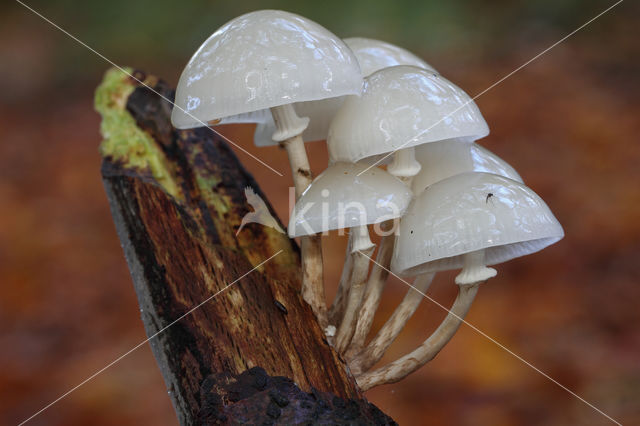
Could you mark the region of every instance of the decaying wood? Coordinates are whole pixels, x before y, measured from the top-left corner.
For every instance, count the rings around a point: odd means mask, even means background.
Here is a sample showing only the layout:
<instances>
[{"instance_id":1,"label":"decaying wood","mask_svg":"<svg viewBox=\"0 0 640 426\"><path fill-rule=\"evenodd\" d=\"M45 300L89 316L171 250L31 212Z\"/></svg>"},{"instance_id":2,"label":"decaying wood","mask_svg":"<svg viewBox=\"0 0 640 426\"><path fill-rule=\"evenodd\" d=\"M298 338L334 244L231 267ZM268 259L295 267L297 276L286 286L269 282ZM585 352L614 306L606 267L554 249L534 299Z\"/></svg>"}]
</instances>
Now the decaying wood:
<instances>
[{"instance_id":1,"label":"decaying wood","mask_svg":"<svg viewBox=\"0 0 640 426\"><path fill-rule=\"evenodd\" d=\"M181 424L247 424L317 422L334 424L355 423L387 424L394 422L365 400L343 361L329 345L311 310L300 295L300 265L298 249L285 234L258 224L249 224L236 236L242 217L251 210L245 199L244 189L248 186L266 202L266 197L223 140L207 128L177 131L170 124L171 104L118 71L119 84L131 86L126 90L113 90L113 96L100 111L104 115L120 108L133 117L133 131L143 131L159 154L151 159L134 146L112 155L105 148L102 175L113 216L131 273L147 335L153 335L272 256L276 256L152 339L150 343ZM153 77L137 73L137 77L168 98L173 99L173 92L167 85ZM138 156L133 162L126 156Z\"/></svg>"}]
</instances>

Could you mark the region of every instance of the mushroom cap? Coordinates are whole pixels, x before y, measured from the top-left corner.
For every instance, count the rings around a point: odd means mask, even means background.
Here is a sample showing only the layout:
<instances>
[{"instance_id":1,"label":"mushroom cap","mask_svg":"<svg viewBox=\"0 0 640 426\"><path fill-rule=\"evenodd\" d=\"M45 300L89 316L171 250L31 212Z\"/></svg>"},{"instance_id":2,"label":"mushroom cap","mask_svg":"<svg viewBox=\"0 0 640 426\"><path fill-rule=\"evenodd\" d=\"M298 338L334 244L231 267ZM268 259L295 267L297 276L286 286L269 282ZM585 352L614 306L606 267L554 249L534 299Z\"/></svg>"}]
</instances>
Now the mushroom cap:
<instances>
[{"instance_id":1,"label":"mushroom cap","mask_svg":"<svg viewBox=\"0 0 640 426\"><path fill-rule=\"evenodd\" d=\"M347 38L343 40L356 56L364 77L384 68L399 65L409 65L423 68L431 72L437 72L433 67L412 53L395 45L377 40L358 37L354 38ZM310 117L309 125L302 135L305 142L317 141L326 139L331 120L344 101L344 97L297 103L295 107L297 114L302 117ZM258 124L254 136L255 146L268 146L278 144L272 140L271 136L276 129L273 120L270 116L263 120L255 120Z\"/></svg>"},{"instance_id":2,"label":"mushroom cap","mask_svg":"<svg viewBox=\"0 0 640 426\"><path fill-rule=\"evenodd\" d=\"M219 119L219 121L212 123L208 123L213 125L226 124L251 123L261 123L269 121L273 124L273 118L270 109L263 109L261 110L253 111L245 113L230 116ZM274 129L275 132L275 125L273 125ZM268 136L271 137L271 134Z\"/></svg>"},{"instance_id":3,"label":"mushroom cap","mask_svg":"<svg viewBox=\"0 0 640 426\"><path fill-rule=\"evenodd\" d=\"M432 66L417 56L405 49L383 41L373 39L357 37L343 39L356 56L358 60L363 76L367 76L381 69L399 65L409 65L425 69L433 73L438 73Z\"/></svg>"},{"instance_id":4,"label":"mushroom cap","mask_svg":"<svg viewBox=\"0 0 640 426\"><path fill-rule=\"evenodd\" d=\"M413 178L412 187L414 194L419 194L427 187L448 177L467 172L484 172L499 175L523 183L522 179L513 167L489 150L475 143L469 143L464 140L446 140L427 144L417 147L415 153L416 160L422 165L420 172Z\"/></svg>"},{"instance_id":5,"label":"mushroom cap","mask_svg":"<svg viewBox=\"0 0 640 426\"><path fill-rule=\"evenodd\" d=\"M263 10L249 13L233 19L221 27L204 42L188 62L179 80L175 102L180 108L173 108L172 123L176 128L189 128L201 126L203 122L288 104L361 93L362 77L356 57L342 40L317 23L303 17L288 12L273 10Z\"/></svg>"},{"instance_id":6,"label":"mushroom cap","mask_svg":"<svg viewBox=\"0 0 640 426\"><path fill-rule=\"evenodd\" d=\"M400 217L404 214L412 197L411 190L398 179L379 168L367 168L365 164L337 163L329 167L314 180L297 201L290 218L288 230L290 238L337 229L349 228L376 223Z\"/></svg>"},{"instance_id":7,"label":"mushroom cap","mask_svg":"<svg viewBox=\"0 0 640 426\"><path fill-rule=\"evenodd\" d=\"M486 136L490 131L477 106L466 93L443 77L430 71L405 65L386 68L378 71L366 78L361 97L349 96L336 114L330 126L327 141L331 160L353 162L375 155L382 154L431 142L455 138L465 138L470 141Z\"/></svg>"},{"instance_id":8,"label":"mushroom cap","mask_svg":"<svg viewBox=\"0 0 640 426\"><path fill-rule=\"evenodd\" d=\"M392 261L392 271L404 275L417 275L422 273L462 268L463 254L484 249L486 265L492 265L535 252L560 240L565 235L562 227L542 199L530 189L519 182L498 175L472 172L456 175L431 185L415 198L400 222L399 233Z\"/></svg>"}]
</instances>

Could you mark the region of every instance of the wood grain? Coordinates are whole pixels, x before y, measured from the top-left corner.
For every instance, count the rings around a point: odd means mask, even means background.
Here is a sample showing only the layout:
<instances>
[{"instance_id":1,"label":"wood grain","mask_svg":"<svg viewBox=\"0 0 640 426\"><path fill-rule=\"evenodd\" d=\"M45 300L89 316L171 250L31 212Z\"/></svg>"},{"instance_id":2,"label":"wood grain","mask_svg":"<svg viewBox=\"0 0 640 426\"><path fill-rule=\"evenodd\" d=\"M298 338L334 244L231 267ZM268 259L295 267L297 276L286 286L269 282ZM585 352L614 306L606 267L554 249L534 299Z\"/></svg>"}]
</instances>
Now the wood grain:
<instances>
[{"instance_id":1,"label":"wood grain","mask_svg":"<svg viewBox=\"0 0 640 426\"><path fill-rule=\"evenodd\" d=\"M322 419L344 420L344 406L352 403L348 421L385 424L394 422L364 400L344 362L329 345L310 308L300 297L300 269L299 250L285 234L258 224L249 224L236 236L242 217L251 210L243 191L248 185L266 202L266 197L223 140L208 128L178 131L170 125L171 105L152 91L123 75L121 83L135 86L122 104L135 120L135 125L149 135L161 150L164 162L180 192L170 195L148 169L130 166L124 158L104 157L102 170L103 180L116 226L135 286L147 335L152 336L212 295L223 290L219 295L162 332L150 342L181 424L210 423L235 423L248 414L246 410L232 409L242 401L250 407L263 407L258 401L269 400L264 394L286 391L292 401L305 400L315 392L328 396L319 398L315 411L307 413L295 404L285 410L279 406L280 416L272 416L276 412L271 403L271 414L255 409L249 422L287 422L293 418L311 421ZM157 78L137 72L136 76L168 98L173 100L173 90ZM243 379L257 371L270 385L260 389ZM243 398L230 398L224 388L233 385L247 388ZM275 257L225 290L228 285L276 253ZM298 407L290 418L281 414L292 407Z\"/></svg>"}]
</instances>

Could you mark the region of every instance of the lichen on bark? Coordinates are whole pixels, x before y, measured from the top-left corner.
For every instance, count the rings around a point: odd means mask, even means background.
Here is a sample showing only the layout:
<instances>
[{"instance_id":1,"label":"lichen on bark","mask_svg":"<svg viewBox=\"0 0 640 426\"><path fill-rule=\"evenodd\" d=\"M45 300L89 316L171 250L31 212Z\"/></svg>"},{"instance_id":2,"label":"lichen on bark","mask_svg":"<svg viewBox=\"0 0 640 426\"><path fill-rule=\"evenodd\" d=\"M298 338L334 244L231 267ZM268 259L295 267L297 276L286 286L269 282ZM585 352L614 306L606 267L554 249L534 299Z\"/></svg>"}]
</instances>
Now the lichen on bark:
<instances>
[{"instance_id":1,"label":"lichen on bark","mask_svg":"<svg viewBox=\"0 0 640 426\"><path fill-rule=\"evenodd\" d=\"M115 162L120 163L122 167L134 169L141 171L146 170L153 178L166 192L175 198L183 198L165 155L160 148L148 134L137 126L135 120L125 107L127 100L136 87L128 81L133 70L129 68L124 68L125 72L115 68L107 70L101 83L95 91L94 107L102 118L100 129L101 134L104 138L99 148L102 158L110 158Z\"/></svg>"}]
</instances>

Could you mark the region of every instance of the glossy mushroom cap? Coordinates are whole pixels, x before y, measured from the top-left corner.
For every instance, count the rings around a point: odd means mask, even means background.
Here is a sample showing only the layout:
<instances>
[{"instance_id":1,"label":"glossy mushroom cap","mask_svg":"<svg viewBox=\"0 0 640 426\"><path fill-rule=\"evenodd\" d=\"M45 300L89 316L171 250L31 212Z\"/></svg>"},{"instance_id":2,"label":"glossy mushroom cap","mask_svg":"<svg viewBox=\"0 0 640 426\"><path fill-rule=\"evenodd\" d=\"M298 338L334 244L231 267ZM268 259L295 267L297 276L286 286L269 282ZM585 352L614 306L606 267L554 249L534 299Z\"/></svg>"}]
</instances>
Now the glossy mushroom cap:
<instances>
[{"instance_id":1,"label":"glossy mushroom cap","mask_svg":"<svg viewBox=\"0 0 640 426\"><path fill-rule=\"evenodd\" d=\"M432 72L412 66L396 66L377 71L365 79L362 95L348 97L332 121L327 139L331 161L355 162L365 158L431 142L455 138L465 138L471 141L484 137L489 133L488 127L475 103L465 92L444 78Z\"/></svg>"},{"instance_id":2,"label":"glossy mushroom cap","mask_svg":"<svg viewBox=\"0 0 640 426\"><path fill-rule=\"evenodd\" d=\"M354 53L360 66L363 76L367 76L383 68L399 65L409 65L423 68L431 72L437 72L427 63L410 52L397 46L382 41L364 38L348 38L343 40ZM344 101L344 97L297 103L295 107L297 114L302 117L310 117L310 124L303 133L303 138L305 142L317 141L326 139L331 120ZM276 143L270 138L275 128L273 121L269 116L264 120L256 120L257 124L254 139L256 146L269 146Z\"/></svg>"},{"instance_id":3,"label":"glossy mushroom cap","mask_svg":"<svg viewBox=\"0 0 640 426\"><path fill-rule=\"evenodd\" d=\"M203 122L288 104L361 93L362 77L356 57L342 40L315 22L288 12L272 10L262 10L243 15L230 21L215 32L204 42L190 60L179 80L175 102L180 108L173 108L172 122L175 127L183 129L201 126Z\"/></svg>"},{"instance_id":4,"label":"glossy mushroom cap","mask_svg":"<svg viewBox=\"0 0 640 426\"><path fill-rule=\"evenodd\" d=\"M562 227L541 198L530 189L517 181L487 173L464 173L443 180L430 186L415 198L400 222L398 239L392 262L392 270L399 274L412 276L427 272L456 269L463 267L463 255L484 249L484 264L492 265L535 252L560 240L564 235Z\"/></svg>"},{"instance_id":5,"label":"glossy mushroom cap","mask_svg":"<svg viewBox=\"0 0 640 426\"><path fill-rule=\"evenodd\" d=\"M433 67L423 60L407 50L389 43L379 40L357 37L352 38L345 38L344 41L357 57L363 76L367 76L381 69L399 65L409 65L424 69L433 73L438 73Z\"/></svg>"},{"instance_id":6,"label":"glossy mushroom cap","mask_svg":"<svg viewBox=\"0 0 640 426\"><path fill-rule=\"evenodd\" d=\"M335 163L318 176L302 195L294 207L289 224L288 231L290 238L338 229L351 228L376 223L401 217L407 208L412 197L412 193L401 181L379 168L371 168L365 172L367 165L347 163Z\"/></svg>"},{"instance_id":7,"label":"glossy mushroom cap","mask_svg":"<svg viewBox=\"0 0 640 426\"><path fill-rule=\"evenodd\" d=\"M437 142L429 143L416 148L415 155L416 159L422 166L421 171L413 178L412 187L414 194L419 194L427 187L448 177L467 172L484 172L499 175L523 183L522 179L513 167L490 151L475 143L469 143L464 140L448 140Z\"/></svg>"}]
</instances>

